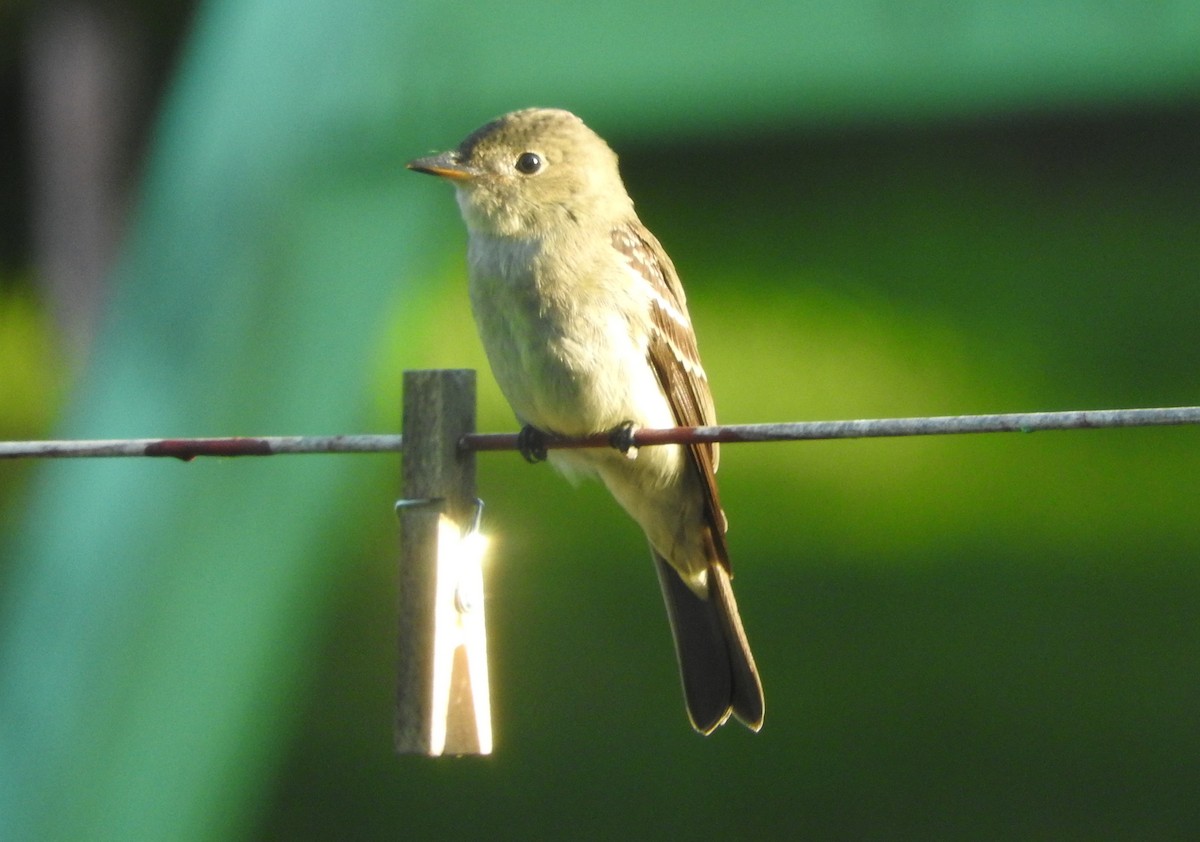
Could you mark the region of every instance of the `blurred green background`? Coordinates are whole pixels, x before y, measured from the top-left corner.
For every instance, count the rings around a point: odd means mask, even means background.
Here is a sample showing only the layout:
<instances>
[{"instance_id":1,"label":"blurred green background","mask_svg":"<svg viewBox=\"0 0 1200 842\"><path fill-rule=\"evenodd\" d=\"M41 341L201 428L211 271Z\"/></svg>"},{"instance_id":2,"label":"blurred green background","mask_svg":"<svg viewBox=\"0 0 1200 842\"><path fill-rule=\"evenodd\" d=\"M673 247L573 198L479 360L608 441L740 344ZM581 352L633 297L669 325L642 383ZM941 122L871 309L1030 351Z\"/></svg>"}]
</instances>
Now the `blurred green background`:
<instances>
[{"instance_id":1,"label":"blurred green background","mask_svg":"<svg viewBox=\"0 0 1200 842\"><path fill-rule=\"evenodd\" d=\"M629 191L682 272L722 421L743 422L1200 403L1200 2L789 2L736 11L726 4L525 3L519 6L213 0L197 4L99 1L0 6L5 177L0 206L0 439L397 431L402 370L423 367L480 368L480 428L514 428L487 370L466 307L463 229L447 187L403 171L408 158L448 147L491 116L533 103L574 109L618 150ZM764 677L769 713L760 735L729 727L704 740L687 728L664 615L642 538L597 486L576 489L509 453L480 457L479 484L494 545L487 590L498 747L489 759L394 757L391 746L398 459L387 456L317 456L198 462L111 460L0 464L0 837L7 839L745 838L878 839L1192 839L1200 829L1200 517L1200 431L1184 428L726 447L721 475L742 612Z\"/></svg>"}]
</instances>

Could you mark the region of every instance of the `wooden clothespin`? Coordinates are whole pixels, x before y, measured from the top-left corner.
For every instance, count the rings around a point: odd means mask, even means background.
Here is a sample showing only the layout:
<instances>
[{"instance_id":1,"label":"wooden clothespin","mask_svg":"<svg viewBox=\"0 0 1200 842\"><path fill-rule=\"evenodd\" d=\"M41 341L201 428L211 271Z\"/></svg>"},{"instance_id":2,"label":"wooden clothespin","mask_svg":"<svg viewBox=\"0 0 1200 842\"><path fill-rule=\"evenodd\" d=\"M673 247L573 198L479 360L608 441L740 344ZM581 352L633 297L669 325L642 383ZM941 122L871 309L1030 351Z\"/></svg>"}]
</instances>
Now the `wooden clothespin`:
<instances>
[{"instance_id":1,"label":"wooden clothespin","mask_svg":"<svg viewBox=\"0 0 1200 842\"><path fill-rule=\"evenodd\" d=\"M404 499L397 504L402 526L399 609L399 644L395 740L397 752L439 755L490 754L492 741L481 562L486 540L477 530L482 503L475 497L474 454L458 448L460 437L475 430L475 382L473 370L406 371L405 375L402 465Z\"/></svg>"}]
</instances>

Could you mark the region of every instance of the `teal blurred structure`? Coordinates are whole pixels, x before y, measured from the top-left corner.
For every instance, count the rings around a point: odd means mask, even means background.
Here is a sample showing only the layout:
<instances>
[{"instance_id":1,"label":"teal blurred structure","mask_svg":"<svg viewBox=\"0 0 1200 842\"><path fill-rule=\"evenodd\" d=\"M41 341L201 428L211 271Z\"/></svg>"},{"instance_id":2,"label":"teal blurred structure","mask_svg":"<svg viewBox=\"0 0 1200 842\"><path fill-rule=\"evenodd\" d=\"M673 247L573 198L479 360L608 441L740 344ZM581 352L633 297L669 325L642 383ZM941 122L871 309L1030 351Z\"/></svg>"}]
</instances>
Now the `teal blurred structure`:
<instances>
[{"instance_id":1,"label":"teal blurred structure","mask_svg":"<svg viewBox=\"0 0 1200 842\"><path fill-rule=\"evenodd\" d=\"M499 553L492 588L499 726L497 755L486 761L435 761L390 756L391 514L397 465L374 457L311 457L181 465L119 460L49 464L38 470L7 555L0 630L0 834L13 839L142 839L636 836L1188 838L1197 828L1197 554L1195 433L1126 432L1003 443L881 443L727 455L723 471L743 606L769 694L765 732L694 739L682 717L664 624L640 541L593 488L564 499L557 479L496 458L480 468ZM510 7L212 0L202 9L161 119L103 335L57 434L65 438L333 433L397 427L399 369L481 364L460 290L462 235L449 195L403 172L403 163L516 106L557 105L577 111L621 152L633 195L682 268L724 418L735 422L1195 401L1200 97L1200 4L778 2L735 12L728 4L526 4ZM509 424L492 390L482 411L485 424ZM570 526L594 517L595 535Z\"/></svg>"}]
</instances>

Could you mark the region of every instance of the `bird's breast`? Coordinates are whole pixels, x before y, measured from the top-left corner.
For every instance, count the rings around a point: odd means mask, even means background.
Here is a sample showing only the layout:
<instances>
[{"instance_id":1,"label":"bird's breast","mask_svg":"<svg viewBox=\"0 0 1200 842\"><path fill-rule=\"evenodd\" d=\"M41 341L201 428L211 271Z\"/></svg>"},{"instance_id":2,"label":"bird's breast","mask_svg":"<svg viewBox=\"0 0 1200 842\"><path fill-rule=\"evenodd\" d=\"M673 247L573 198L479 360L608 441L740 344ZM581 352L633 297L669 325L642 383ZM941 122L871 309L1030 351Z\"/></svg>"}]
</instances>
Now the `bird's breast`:
<instances>
[{"instance_id":1,"label":"bird's breast","mask_svg":"<svg viewBox=\"0 0 1200 842\"><path fill-rule=\"evenodd\" d=\"M626 277L618 262L590 256L585 248L572 250L577 258L568 263L546 259L535 242L478 236L473 234L469 250L471 302L477 326L496 380L519 418L542 429L567 434L581 434L609 429L628 420L643 426L673 424L668 404L647 361L645 307L632 299Z\"/></svg>"}]
</instances>

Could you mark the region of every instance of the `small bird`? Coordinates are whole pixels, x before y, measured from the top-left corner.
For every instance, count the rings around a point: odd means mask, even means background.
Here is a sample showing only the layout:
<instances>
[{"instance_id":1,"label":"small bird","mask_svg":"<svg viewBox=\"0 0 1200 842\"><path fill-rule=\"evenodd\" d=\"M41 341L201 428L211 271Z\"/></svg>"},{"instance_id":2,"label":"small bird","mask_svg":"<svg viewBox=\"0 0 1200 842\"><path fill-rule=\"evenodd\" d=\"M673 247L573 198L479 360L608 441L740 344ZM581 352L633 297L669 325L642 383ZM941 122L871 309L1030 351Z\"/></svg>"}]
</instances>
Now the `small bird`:
<instances>
[{"instance_id":1,"label":"small bird","mask_svg":"<svg viewBox=\"0 0 1200 842\"><path fill-rule=\"evenodd\" d=\"M494 376L522 426L521 452L532 462L544 458L569 477L597 475L647 535L671 625L689 717L695 730L707 735L733 715L755 732L763 725L763 691L733 595L723 513L714 479L719 457L716 443L629 448L633 429L715 424L714 406L679 278L664 249L638 218L619 173L616 154L580 118L565 110L533 108L508 113L474 131L453 150L409 162L408 168L451 181L468 233L469 292L474 317ZM548 436L609 433L616 449L545 449Z\"/></svg>"}]
</instances>

